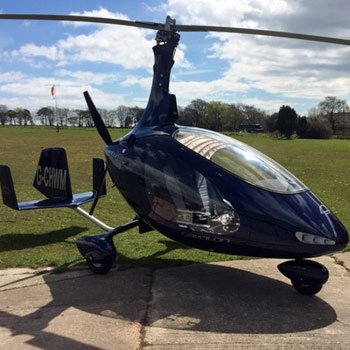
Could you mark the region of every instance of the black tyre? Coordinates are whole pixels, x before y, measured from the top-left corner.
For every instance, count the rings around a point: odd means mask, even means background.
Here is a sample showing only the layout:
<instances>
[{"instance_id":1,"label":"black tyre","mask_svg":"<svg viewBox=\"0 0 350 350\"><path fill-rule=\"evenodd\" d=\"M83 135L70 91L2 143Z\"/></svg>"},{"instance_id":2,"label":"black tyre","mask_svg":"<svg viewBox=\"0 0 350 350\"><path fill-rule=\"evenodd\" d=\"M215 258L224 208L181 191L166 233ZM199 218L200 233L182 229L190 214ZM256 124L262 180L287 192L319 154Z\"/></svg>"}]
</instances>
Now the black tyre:
<instances>
[{"instance_id":1,"label":"black tyre","mask_svg":"<svg viewBox=\"0 0 350 350\"><path fill-rule=\"evenodd\" d=\"M292 284L293 286L300 294L310 296L317 294L322 288L323 284L318 283L310 284L304 283L300 281L294 280L292 280Z\"/></svg>"},{"instance_id":2,"label":"black tyre","mask_svg":"<svg viewBox=\"0 0 350 350\"><path fill-rule=\"evenodd\" d=\"M105 259L98 262L94 262L94 261L90 259L86 259L88 267L95 273L98 274L106 274L111 268L114 262L114 259L108 258Z\"/></svg>"}]
</instances>

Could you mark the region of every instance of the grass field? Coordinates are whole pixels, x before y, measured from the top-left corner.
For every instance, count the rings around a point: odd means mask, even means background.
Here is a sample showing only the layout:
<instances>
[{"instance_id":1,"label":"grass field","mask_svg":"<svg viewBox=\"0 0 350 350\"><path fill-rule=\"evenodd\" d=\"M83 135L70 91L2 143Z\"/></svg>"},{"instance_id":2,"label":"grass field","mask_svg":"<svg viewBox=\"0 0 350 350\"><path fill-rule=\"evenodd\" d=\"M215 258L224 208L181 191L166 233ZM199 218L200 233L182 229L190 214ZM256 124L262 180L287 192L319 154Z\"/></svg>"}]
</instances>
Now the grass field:
<instances>
[{"instance_id":1,"label":"grass field","mask_svg":"<svg viewBox=\"0 0 350 350\"><path fill-rule=\"evenodd\" d=\"M75 246L75 239L81 235L101 233L100 229L86 221L71 210L67 209L48 210L25 212L17 212L0 205L0 268L15 266L42 266L46 265L65 266L83 261ZM68 155L73 192L82 192L91 190L92 157L103 157L104 144L94 129L68 128L56 133L55 129L34 127L0 127L0 164L6 164L11 167L19 200L37 199L41 197L32 186L34 175L41 149L53 146L62 146L66 148ZM277 139L266 136L245 134L235 137L260 150L275 159L296 175L324 201L338 216L348 229L350 229L350 140L303 140L295 139L291 141ZM183 264L231 259L236 257L223 255L187 248L168 239L156 232L139 235L136 229L115 238L120 263L124 266ZM126 222L133 218L133 212L108 180L108 196L99 202L95 215L110 225L115 226ZM110 130L114 139L128 132L124 130Z\"/></svg>"}]
</instances>

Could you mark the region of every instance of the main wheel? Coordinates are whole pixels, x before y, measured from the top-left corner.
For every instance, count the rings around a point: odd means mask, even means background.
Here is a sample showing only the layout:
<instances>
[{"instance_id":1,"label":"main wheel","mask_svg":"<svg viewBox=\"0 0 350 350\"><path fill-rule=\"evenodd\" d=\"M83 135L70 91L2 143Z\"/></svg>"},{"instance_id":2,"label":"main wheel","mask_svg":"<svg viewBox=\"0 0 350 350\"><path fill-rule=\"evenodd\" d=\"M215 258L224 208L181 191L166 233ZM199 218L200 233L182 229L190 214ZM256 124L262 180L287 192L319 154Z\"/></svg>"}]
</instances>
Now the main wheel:
<instances>
[{"instance_id":1,"label":"main wheel","mask_svg":"<svg viewBox=\"0 0 350 350\"><path fill-rule=\"evenodd\" d=\"M322 288L323 284L318 283L310 284L304 283L300 281L296 280L293 280L291 281L293 286L300 294L310 296L317 294Z\"/></svg>"},{"instance_id":2,"label":"main wheel","mask_svg":"<svg viewBox=\"0 0 350 350\"><path fill-rule=\"evenodd\" d=\"M86 259L88 267L95 273L98 274L106 274L111 268L114 262L114 259L110 258L106 258L98 262L95 262L91 259L88 258Z\"/></svg>"}]
</instances>

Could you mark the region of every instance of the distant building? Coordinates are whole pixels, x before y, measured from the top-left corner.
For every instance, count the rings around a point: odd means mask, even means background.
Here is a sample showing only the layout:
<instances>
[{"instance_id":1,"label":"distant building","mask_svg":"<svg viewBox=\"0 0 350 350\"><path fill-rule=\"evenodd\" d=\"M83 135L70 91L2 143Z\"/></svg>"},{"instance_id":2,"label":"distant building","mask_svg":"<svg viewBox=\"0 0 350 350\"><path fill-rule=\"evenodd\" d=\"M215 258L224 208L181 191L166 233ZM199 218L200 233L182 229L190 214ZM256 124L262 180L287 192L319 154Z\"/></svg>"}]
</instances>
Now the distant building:
<instances>
[{"instance_id":1,"label":"distant building","mask_svg":"<svg viewBox=\"0 0 350 350\"><path fill-rule=\"evenodd\" d=\"M264 130L261 126L260 124L240 124L239 126L239 130L242 131L257 133L265 131Z\"/></svg>"}]
</instances>

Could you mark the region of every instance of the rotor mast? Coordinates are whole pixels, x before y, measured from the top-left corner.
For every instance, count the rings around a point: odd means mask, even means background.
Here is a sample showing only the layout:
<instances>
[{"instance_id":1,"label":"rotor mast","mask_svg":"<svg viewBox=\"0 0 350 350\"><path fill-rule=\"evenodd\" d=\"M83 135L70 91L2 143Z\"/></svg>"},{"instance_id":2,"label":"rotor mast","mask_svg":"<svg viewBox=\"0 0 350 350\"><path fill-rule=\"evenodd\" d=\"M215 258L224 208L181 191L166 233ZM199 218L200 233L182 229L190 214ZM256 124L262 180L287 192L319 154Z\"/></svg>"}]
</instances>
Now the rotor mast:
<instances>
[{"instance_id":1,"label":"rotor mast","mask_svg":"<svg viewBox=\"0 0 350 350\"><path fill-rule=\"evenodd\" d=\"M175 19L173 19L169 16L167 16L165 24L157 33L155 39L157 44L153 48L155 60L153 68L153 79L151 91L148 103L144 113L136 127L150 127L161 126L174 123L178 117L177 105L175 95L169 93L169 85L171 70L174 64L174 55L180 39L180 35L175 31Z\"/></svg>"}]
</instances>

